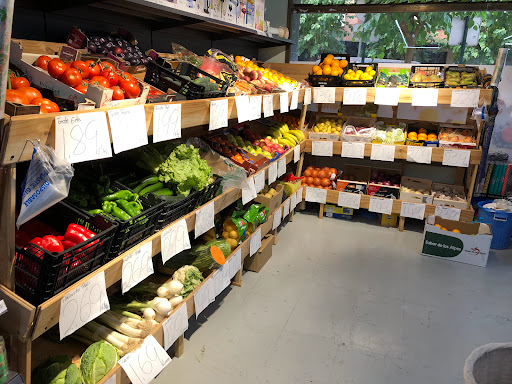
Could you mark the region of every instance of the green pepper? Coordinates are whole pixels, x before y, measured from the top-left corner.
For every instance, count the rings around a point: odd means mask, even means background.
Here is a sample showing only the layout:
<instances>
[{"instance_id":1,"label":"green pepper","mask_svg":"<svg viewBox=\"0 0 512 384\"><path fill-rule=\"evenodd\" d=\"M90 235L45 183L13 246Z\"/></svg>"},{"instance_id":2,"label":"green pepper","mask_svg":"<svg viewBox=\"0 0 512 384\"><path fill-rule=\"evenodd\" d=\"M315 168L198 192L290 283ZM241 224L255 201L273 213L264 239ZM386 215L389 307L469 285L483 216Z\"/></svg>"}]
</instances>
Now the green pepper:
<instances>
[{"instance_id":1,"label":"green pepper","mask_svg":"<svg viewBox=\"0 0 512 384\"><path fill-rule=\"evenodd\" d=\"M102 210L106 213L111 213L113 208L117 206L118 205L114 202L110 201L104 201L102 205Z\"/></svg>"},{"instance_id":2,"label":"green pepper","mask_svg":"<svg viewBox=\"0 0 512 384\"><path fill-rule=\"evenodd\" d=\"M136 193L140 193L143 189L153 184L155 184L159 182L159 180L157 176L153 175L152 176L146 177L147 178L141 180L139 185L134 188L134 192Z\"/></svg>"},{"instance_id":3,"label":"green pepper","mask_svg":"<svg viewBox=\"0 0 512 384\"><path fill-rule=\"evenodd\" d=\"M159 182L158 183L148 186L140 191L140 195L144 195L151 192L157 191L163 188L163 183Z\"/></svg>"},{"instance_id":4,"label":"green pepper","mask_svg":"<svg viewBox=\"0 0 512 384\"><path fill-rule=\"evenodd\" d=\"M111 212L113 216L123 221L130 220L131 216L122 209L116 206L113 207Z\"/></svg>"},{"instance_id":5,"label":"green pepper","mask_svg":"<svg viewBox=\"0 0 512 384\"><path fill-rule=\"evenodd\" d=\"M100 214L104 212L102 209L92 209L94 210L89 210L88 212L93 215Z\"/></svg>"},{"instance_id":6,"label":"green pepper","mask_svg":"<svg viewBox=\"0 0 512 384\"><path fill-rule=\"evenodd\" d=\"M119 190L119 191L103 197L101 201L115 201L121 199L129 201L133 201L135 197L134 198L134 193L128 190Z\"/></svg>"},{"instance_id":7,"label":"green pepper","mask_svg":"<svg viewBox=\"0 0 512 384\"><path fill-rule=\"evenodd\" d=\"M139 215L141 211L137 202L129 202L125 200L121 199L120 199L116 201L117 205L121 208L132 217Z\"/></svg>"},{"instance_id":8,"label":"green pepper","mask_svg":"<svg viewBox=\"0 0 512 384\"><path fill-rule=\"evenodd\" d=\"M173 192L168 188L163 188L157 191L154 191L153 194L157 196L173 196Z\"/></svg>"}]
</instances>

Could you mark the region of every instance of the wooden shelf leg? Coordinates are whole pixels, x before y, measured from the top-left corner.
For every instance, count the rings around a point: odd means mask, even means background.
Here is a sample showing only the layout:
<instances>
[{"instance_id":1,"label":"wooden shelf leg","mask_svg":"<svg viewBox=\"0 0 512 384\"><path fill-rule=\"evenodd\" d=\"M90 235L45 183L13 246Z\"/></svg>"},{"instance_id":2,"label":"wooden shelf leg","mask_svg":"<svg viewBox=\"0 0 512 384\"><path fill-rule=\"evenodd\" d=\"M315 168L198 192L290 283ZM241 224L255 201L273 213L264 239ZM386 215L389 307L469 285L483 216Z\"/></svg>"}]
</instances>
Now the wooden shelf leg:
<instances>
[{"instance_id":1,"label":"wooden shelf leg","mask_svg":"<svg viewBox=\"0 0 512 384\"><path fill-rule=\"evenodd\" d=\"M400 231L404 231L405 219L405 217L401 216L399 218L399 223L398 230Z\"/></svg>"},{"instance_id":2,"label":"wooden shelf leg","mask_svg":"<svg viewBox=\"0 0 512 384\"><path fill-rule=\"evenodd\" d=\"M15 165L9 165L4 167L0 167L0 206L2 207L0 213L0 266L0 283L14 292L14 267L15 245L15 206L16 192L15 188L16 182L16 169Z\"/></svg>"},{"instance_id":3,"label":"wooden shelf leg","mask_svg":"<svg viewBox=\"0 0 512 384\"><path fill-rule=\"evenodd\" d=\"M241 287L242 285L242 277L243 263L243 259L242 262L242 267L235 275L232 280L231 284L236 286Z\"/></svg>"},{"instance_id":4,"label":"wooden shelf leg","mask_svg":"<svg viewBox=\"0 0 512 384\"><path fill-rule=\"evenodd\" d=\"M16 336L12 335L10 337L10 343L11 347L8 352L11 356L8 363L14 365L13 370L21 374L24 380L25 384L31 384L31 353L32 341L30 338L23 342L19 340Z\"/></svg>"},{"instance_id":5,"label":"wooden shelf leg","mask_svg":"<svg viewBox=\"0 0 512 384\"><path fill-rule=\"evenodd\" d=\"M184 352L184 334L183 334L178 337L174 344L174 356L176 357L180 357Z\"/></svg>"},{"instance_id":6,"label":"wooden shelf leg","mask_svg":"<svg viewBox=\"0 0 512 384\"><path fill-rule=\"evenodd\" d=\"M301 153L296 170L296 172L295 176L297 177L301 177L302 173L302 169L304 160L304 153Z\"/></svg>"},{"instance_id":7,"label":"wooden shelf leg","mask_svg":"<svg viewBox=\"0 0 512 384\"><path fill-rule=\"evenodd\" d=\"M294 211L293 209L292 209L289 214L289 221L291 222L293 221Z\"/></svg>"},{"instance_id":8,"label":"wooden shelf leg","mask_svg":"<svg viewBox=\"0 0 512 384\"><path fill-rule=\"evenodd\" d=\"M323 219L324 204L320 204L319 211L319 219Z\"/></svg>"},{"instance_id":9,"label":"wooden shelf leg","mask_svg":"<svg viewBox=\"0 0 512 384\"><path fill-rule=\"evenodd\" d=\"M277 245L277 244L279 240L277 236L278 233L277 228L271 231L271 232L274 237L273 240L273 245Z\"/></svg>"}]
</instances>

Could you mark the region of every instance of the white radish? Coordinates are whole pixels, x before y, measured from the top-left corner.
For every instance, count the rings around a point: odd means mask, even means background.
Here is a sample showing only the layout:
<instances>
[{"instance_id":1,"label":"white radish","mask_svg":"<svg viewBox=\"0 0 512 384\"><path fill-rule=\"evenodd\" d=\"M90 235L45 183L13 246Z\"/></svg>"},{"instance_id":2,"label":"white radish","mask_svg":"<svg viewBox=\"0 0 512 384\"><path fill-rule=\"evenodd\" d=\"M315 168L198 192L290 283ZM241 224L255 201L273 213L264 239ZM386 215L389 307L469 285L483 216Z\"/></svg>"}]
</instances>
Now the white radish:
<instances>
[{"instance_id":1,"label":"white radish","mask_svg":"<svg viewBox=\"0 0 512 384\"><path fill-rule=\"evenodd\" d=\"M170 292L169 293L169 289L165 286L161 286L157 289L157 293L158 297L164 298L168 296Z\"/></svg>"},{"instance_id":2,"label":"white radish","mask_svg":"<svg viewBox=\"0 0 512 384\"><path fill-rule=\"evenodd\" d=\"M154 305L154 309L156 312L155 320L160 323L168 314L172 309L172 305L171 304L167 299L164 299L159 301Z\"/></svg>"},{"instance_id":3,"label":"white radish","mask_svg":"<svg viewBox=\"0 0 512 384\"><path fill-rule=\"evenodd\" d=\"M167 296L171 296L179 294L183 289L183 284L180 282L176 280L171 280L170 282L166 284L166 288L167 287L169 291L169 295Z\"/></svg>"},{"instance_id":4,"label":"white radish","mask_svg":"<svg viewBox=\"0 0 512 384\"><path fill-rule=\"evenodd\" d=\"M183 297L181 296L175 296L169 300L172 306L172 308L176 308L179 304L183 302Z\"/></svg>"},{"instance_id":5,"label":"white radish","mask_svg":"<svg viewBox=\"0 0 512 384\"><path fill-rule=\"evenodd\" d=\"M143 312L143 317L148 320L154 320L156 316L156 311L151 308L145 308Z\"/></svg>"}]
</instances>

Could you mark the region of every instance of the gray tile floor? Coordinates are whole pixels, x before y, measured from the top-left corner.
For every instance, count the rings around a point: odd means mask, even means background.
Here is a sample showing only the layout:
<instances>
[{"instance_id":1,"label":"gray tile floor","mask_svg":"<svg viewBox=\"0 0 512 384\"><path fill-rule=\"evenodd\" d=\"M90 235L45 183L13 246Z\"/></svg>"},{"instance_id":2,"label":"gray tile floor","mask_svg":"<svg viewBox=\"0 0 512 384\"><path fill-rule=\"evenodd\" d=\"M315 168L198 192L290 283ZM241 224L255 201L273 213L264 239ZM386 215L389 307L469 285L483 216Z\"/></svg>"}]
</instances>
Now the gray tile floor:
<instances>
[{"instance_id":1,"label":"gray tile floor","mask_svg":"<svg viewBox=\"0 0 512 384\"><path fill-rule=\"evenodd\" d=\"M314 215L298 214L280 232L278 245L273 248L273 256L260 273L245 272L242 288L230 287L197 320L191 319L183 356L175 359L154 382L163 384L168 382L239 383L260 383L455 384L464 382L462 374L465 359L474 348L486 343L512 341L512 250L492 253L487 268L483 268L424 257L419 254L422 237L419 225L403 233L373 224L330 219L319 220Z\"/></svg>"}]
</instances>

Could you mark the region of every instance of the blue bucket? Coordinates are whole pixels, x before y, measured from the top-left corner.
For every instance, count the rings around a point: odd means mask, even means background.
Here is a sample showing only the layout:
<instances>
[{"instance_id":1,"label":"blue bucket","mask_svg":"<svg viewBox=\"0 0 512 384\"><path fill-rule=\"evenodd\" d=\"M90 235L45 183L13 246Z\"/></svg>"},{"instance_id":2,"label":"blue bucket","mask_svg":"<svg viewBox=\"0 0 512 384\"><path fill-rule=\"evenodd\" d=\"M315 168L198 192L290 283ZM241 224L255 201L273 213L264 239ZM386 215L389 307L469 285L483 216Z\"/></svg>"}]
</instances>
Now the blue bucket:
<instances>
[{"instance_id":1,"label":"blue bucket","mask_svg":"<svg viewBox=\"0 0 512 384\"><path fill-rule=\"evenodd\" d=\"M488 224L491 228L493 236L491 244L491 249L505 249L508 247L512 234L512 213L502 212L495 210L482 207L484 205L493 201L491 200L484 201L478 202L478 221Z\"/></svg>"}]
</instances>

